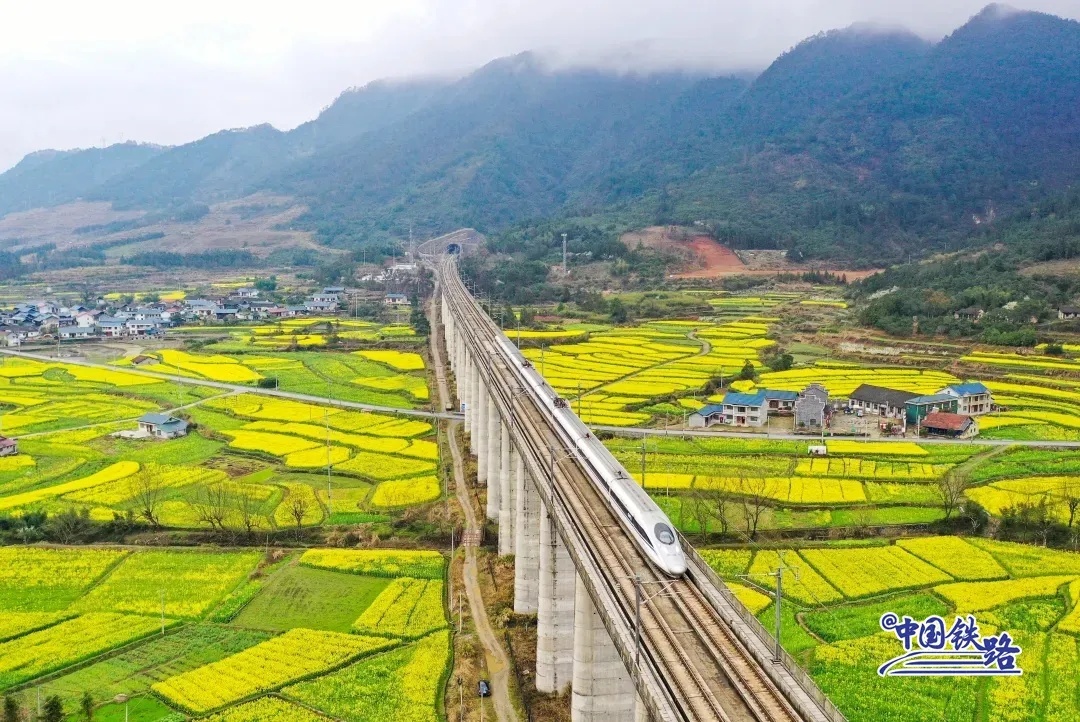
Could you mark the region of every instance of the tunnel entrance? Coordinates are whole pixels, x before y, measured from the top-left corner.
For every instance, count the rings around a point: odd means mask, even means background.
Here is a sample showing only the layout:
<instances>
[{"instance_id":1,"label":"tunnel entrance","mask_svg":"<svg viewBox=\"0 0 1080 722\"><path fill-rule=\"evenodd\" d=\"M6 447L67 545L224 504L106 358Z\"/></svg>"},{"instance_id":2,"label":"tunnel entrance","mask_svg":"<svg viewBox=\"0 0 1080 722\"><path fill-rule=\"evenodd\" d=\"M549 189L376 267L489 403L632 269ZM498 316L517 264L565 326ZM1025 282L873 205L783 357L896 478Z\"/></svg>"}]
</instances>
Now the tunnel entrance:
<instances>
[{"instance_id":1,"label":"tunnel entrance","mask_svg":"<svg viewBox=\"0 0 1080 722\"><path fill-rule=\"evenodd\" d=\"M461 246L457 243L450 243L447 247L447 253L453 255L459 255L461 252Z\"/></svg>"}]
</instances>

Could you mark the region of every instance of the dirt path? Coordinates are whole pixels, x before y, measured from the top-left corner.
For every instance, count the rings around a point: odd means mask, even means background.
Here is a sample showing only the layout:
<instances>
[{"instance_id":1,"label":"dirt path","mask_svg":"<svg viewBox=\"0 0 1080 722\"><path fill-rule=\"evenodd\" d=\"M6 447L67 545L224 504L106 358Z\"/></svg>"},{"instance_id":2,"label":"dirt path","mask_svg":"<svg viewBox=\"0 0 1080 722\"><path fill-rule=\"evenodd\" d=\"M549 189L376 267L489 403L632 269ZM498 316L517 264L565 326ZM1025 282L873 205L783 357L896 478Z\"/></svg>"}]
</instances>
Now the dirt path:
<instances>
[{"instance_id":1,"label":"dirt path","mask_svg":"<svg viewBox=\"0 0 1080 722\"><path fill-rule=\"evenodd\" d=\"M467 543L464 547L465 557L463 572L463 580L471 614L479 639L484 650L485 663L492 689L492 698L497 720L501 722L518 722L518 716L510 697L509 688L511 681L509 658L491 626L483 600L479 579L475 546ZM478 516L468 492L463 454L458 442L457 433L461 422L451 420L447 425L448 445L451 453L456 496L466 518L465 539L479 538ZM432 357L438 382L439 401L444 406L450 399L446 381L446 371L443 360L440 329L435 318L431 318Z\"/></svg>"},{"instance_id":2,"label":"dirt path","mask_svg":"<svg viewBox=\"0 0 1080 722\"><path fill-rule=\"evenodd\" d=\"M83 425L50 431L28 433L20 436L16 435L11 436L11 438L20 439L44 436L61 432L74 431L113 425L120 423L128 423L135 422L142 416ZM164 409L159 412L154 412L168 415L178 411L198 406L212 399L219 399L241 393L233 391L197 400L193 402L179 406Z\"/></svg>"}]
</instances>

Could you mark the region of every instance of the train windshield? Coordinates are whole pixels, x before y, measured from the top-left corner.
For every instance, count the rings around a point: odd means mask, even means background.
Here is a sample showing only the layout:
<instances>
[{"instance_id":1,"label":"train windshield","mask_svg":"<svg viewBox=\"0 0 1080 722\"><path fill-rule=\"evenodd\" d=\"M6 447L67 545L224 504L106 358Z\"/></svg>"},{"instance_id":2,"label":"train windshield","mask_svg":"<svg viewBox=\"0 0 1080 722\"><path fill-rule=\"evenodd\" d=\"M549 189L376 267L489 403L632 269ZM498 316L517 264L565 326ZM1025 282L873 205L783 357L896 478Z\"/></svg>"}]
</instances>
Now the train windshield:
<instances>
[{"instance_id":1,"label":"train windshield","mask_svg":"<svg viewBox=\"0 0 1080 722\"><path fill-rule=\"evenodd\" d=\"M654 529L656 538L663 544L669 545L674 543L675 541L674 533L669 526L663 523L657 523Z\"/></svg>"}]
</instances>

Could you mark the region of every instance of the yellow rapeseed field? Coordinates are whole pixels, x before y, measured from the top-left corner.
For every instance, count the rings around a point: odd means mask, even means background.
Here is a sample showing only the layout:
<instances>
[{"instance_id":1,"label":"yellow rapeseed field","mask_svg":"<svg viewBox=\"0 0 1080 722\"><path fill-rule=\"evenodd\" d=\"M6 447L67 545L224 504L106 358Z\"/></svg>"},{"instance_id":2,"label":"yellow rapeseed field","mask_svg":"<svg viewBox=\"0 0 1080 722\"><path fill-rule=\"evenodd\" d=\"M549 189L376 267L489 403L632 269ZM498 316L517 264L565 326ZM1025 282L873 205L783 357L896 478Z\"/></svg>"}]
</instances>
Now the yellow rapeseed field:
<instances>
[{"instance_id":1,"label":"yellow rapeseed field","mask_svg":"<svg viewBox=\"0 0 1080 722\"><path fill-rule=\"evenodd\" d=\"M224 659L169 678L152 685L153 691L182 708L197 714L206 713L255 694L269 691L314 674L331 670L363 654L392 647L396 642L382 638L297 628Z\"/></svg>"},{"instance_id":2,"label":"yellow rapeseed field","mask_svg":"<svg viewBox=\"0 0 1080 722\"><path fill-rule=\"evenodd\" d=\"M257 451L277 456L283 456L308 449L314 448L318 446L316 442L289 435L268 433L243 429L225 430L223 433L232 437L229 446L237 449Z\"/></svg>"},{"instance_id":3,"label":"yellow rapeseed field","mask_svg":"<svg viewBox=\"0 0 1080 722\"><path fill-rule=\"evenodd\" d=\"M923 586L937 582L951 580L950 576L897 546L884 547L808 549L801 551L802 556L835 587L849 598L869 596L893 589Z\"/></svg>"},{"instance_id":4,"label":"yellow rapeseed field","mask_svg":"<svg viewBox=\"0 0 1080 722\"><path fill-rule=\"evenodd\" d=\"M0 498L0 510L12 509L69 493L91 488L133 475L139 471L140 465L133 461L119 461L96 473L86 477L49 487Z\"/></svg>"},{"instance_id":5,"label":"yellow rapeseed field","mask_svg":"<svg viewBox=\"0 0 1080 722\"><path fill-rule=\"evenodd\" d=\"M987 552L968 543L961 538L952 536L938 536L896 540L898 546L928 562L959 580L981 580L1000 579L1008 577L1007 571Z\"/></svg>"},{"instance_id":6,"label":"yellow rapeseed field","mask_svg":"<svg viewBox=\"0 0 1080 722\"><path fill-rule=\"evenodd\" d=\"M354 353L366 359L378 362L400 371L416 371L425 369L423 357L416 353L391 350L365 350Z\"/></svg>"},{"instance_id":7,"label":"yellow rapeseed field","mask_svg":"<svg viewBox=\"0 0 1080 722\"><path fill-rule=\"evenodd\" d=\"M1074 576L1045 576L997 581L975 582L961 582L936 586L933 590L955 605L957 613L962 614L971 613L994 608L1003 604L1020 599L1050 596L1057 594L1059 587L1078 579Z\"/></svg>"},{"instance_id":8,"label":"yellow rapeseed field","mask_svg":"<svg viewBox=\"0 0 1080 722\"><path fill-rule=\"evenodd\" d=\"M311 549L305 552L300 561L304 565L371 576L390 577L407 577L431 579L441 579L443 575L444 557L437 551L381 550Z\"/></svg>"},{"instance_id":9,"label":"yellow rapeseed field","mask_svg":"<svg viewBox=\"0 0 1080 722\"><path fill-rule=\"evenodd\" d=\"M423 476L421 477L381 482L376 488L371 498L371 504L376 507L385 508L401 507L429 502L439 498L441 491L439 480L434 476Z\"/></svg>"}]
</instances>

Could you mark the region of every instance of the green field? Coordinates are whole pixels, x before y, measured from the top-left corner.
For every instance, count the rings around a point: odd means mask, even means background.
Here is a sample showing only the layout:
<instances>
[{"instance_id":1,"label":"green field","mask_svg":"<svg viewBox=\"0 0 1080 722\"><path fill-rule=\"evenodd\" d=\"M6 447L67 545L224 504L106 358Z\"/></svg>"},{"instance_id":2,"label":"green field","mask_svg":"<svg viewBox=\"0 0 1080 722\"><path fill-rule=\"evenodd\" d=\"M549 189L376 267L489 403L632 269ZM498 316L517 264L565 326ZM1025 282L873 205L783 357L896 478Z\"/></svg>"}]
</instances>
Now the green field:
<instances>
[{"instance_id":1,"label":"green field","mask_svg":"<svg viewBox=\"0 0 1080 722\"><path fill-rule=\"evenodd\" d=\"M80 404L106 415L103 422L83 428L49 431L58 424L69 425L69 419L54 419L53 403L37 390L12 397L21 407L7 408L8 396L0 397L0 420L7 428L13 420L34 434L19 439L19 455L0 459L0 517L73 512L103 523L122 516L149 526L253 533L258 530L296 529L298 516L301 526L385 521L405 508L438 500L443 490L438 475L439 452L431 423L392 415L358 412L249 394L207 397L179 413L194 425L186 437L168 440L117 438L112 432L135 430L135 417L158 406L148 401L133 409L121 403L91 405L79 400L100 395L75 385L65 390L65 412L79 414ZM6 381L22 389L42 373L40 364L9 360L5 368L12 378L0 377L0 388ZM141 390L145 379L120 371L99 371L125 399ZM401 364L420 363L418 356L401 355ZM325 472L328 461L332 467L329 492Z\"/></svg>"},{"instance_id":2,"label":"green field","mask_svg":"<svg viewBox=\"0 0 1080 722\"><path fill-rule=\"evenodd\" d=\"M786 649L798 658L826 694L852 722L944 720L970 722L985 720L1064 720L1080 718L1078 649L1080 630L1080 554L987 540L950 537L922 537L883 543L790 547L781 554L762 548L703 551L703 556L758 616L767 629L773 630L775 615L768 573L782 563L785 567L782 639ZM994 630L1009 630L1023 649L1017 660L1024 677L964 678L878 677L877 666L902 653L903 647L892 633L883 633L878 622L885 611L920 619L939 614L950 624L954 615L973 613L985 635Z\"/></svg>"},{"instance_id":3,"label":"green field","mask_svg":"<svg viewBox=\"0 0 1080 722\"><path fill-rule=\"evenodd\" d=\"M26 709L55 694L74 721L83 692L90 692L96 705L94 720L123 720L124 707L111 701L118 694L130 695L129 718L155 722L180 722L193 709L218 712L214 719L256 721L302 719L301 709L268 694L288 695L323 714L341 715L351 720L381 720L384 709L396 709L394 719L439 720L442 687L449 661L449 637L440 581L394 576L412 570L442 574L440 554L407 551L365 552L326 550L326 559L353 569L364 566L379 570L378 577L299 564L296 554L264 560L259 553L157 549L124 553L94 548L0 547L0 692ZM434 594L400 599L386 591L395 584L432 590ZM353 632L363 622L367 633ZM231 617L227 624L210 620Z\"/></svg>"},{"instance_id":4,"label":"green field","mask_svg":"<svg viewBox=\"0 0 1080 722\"><path fill-rule=\"evenodd\" d=\"M283 570L274 576L264 589L233 621L237 626L264 629L283 630L298 626L348 633L353 623L389 583L388 579L357 576L300 566L295 566Z\"/></svg>"}]
</instances>

